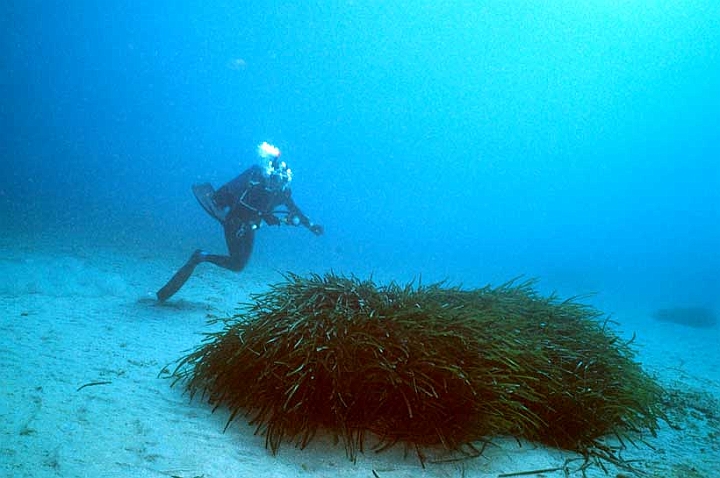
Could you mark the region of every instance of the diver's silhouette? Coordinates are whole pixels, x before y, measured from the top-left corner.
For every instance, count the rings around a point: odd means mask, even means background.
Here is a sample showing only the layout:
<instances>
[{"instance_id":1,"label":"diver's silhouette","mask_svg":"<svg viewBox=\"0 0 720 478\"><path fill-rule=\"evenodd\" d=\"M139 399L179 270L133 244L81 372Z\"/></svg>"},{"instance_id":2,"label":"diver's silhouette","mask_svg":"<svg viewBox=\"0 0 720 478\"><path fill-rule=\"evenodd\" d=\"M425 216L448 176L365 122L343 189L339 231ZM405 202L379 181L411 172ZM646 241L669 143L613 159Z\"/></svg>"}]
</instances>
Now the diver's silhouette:
<instances>
[{"instance_id":1,"label":"diver's silhouette","mask_svg":"<svg viewBox=\"0 0 720 478\"><path fill-rule=\"evenodd\" d=\"M285 162L280 160L280 151L275 147L263 142L258 148L263 165L254 165L216 191L209 183L197 184L192 187L193 192L203 208L214 218L222 224L229 255L210 254L200 249L194 251L189 259L157 293L158 301L165 301L177 292L189 278L198 264L208 262L233 271L240 271L245 267L252 251L255 233L263 221L269 225L287 224L296 226L303 225L316 235L322 235L323 227L313 223L297 206L291 196L290 183L292 179L292 172ZM279 210L283 205L285 210Z\"/></svg>"}]
</instances>

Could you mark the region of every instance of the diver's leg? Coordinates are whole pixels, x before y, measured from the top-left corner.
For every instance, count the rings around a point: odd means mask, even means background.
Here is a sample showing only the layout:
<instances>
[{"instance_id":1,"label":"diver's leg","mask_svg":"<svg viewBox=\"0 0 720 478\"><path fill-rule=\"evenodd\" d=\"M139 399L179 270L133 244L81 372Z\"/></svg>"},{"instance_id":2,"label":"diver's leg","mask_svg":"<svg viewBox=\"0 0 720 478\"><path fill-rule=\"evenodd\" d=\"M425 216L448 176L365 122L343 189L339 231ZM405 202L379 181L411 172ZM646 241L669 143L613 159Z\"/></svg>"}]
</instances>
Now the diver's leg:
<instances>
[{"instance_id":1,"label":"diver's leg","mask_svg":"<svg viewBox=\"0 0 720 478\"><path fill-rule=\"evenodd\" d=\"M234 271L241 271L246 265L249 260L253 247L255 234L255 230L250 229L246 229L244 234L238 235L230 228L226 228L225 233L226 242L229 252L229 256L207 254L203 254L202 261L210 262L220 267Z\"/></svg>"},{"instance_id":2,"label":"diver's leg","mask_svg":"<svg viewBox=\"0 0 720 478\"><path fill-rule=\"evenodd\" d=\"M192 254L190 258L173 276L156 294L159 301L163 302L170 298L173 295L182 287L192 274L197 265L204 260L203 258L206 254L199 249Z\"/></svg>"}]
</instances>

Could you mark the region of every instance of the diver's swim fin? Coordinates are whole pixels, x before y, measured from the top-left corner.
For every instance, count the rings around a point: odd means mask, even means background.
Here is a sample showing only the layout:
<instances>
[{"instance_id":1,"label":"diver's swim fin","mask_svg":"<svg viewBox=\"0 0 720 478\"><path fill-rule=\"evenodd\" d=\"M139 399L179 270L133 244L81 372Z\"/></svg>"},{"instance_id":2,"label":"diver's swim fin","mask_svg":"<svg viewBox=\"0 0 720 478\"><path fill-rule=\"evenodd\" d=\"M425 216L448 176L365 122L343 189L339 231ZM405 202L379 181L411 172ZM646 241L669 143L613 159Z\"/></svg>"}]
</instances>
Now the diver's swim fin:
<instances>
[{"instance_id":1,"label":"diver's swim fin","mask_svg":"<svg viewBox=\"0 0 720 478\"><path fill-rule=\"evenodd\" d=\"M223 211L217 208L217 207L213 201L213 197L215 193L213 186L209 183L204 183L202 184L196 184L192 186L192 191L199 203L210 216L222 223L224 223L225 215Z\"/></svg>"},{"instance_id":2,"label":"diver's swim fin","mask_svg":"<svg viewBox=\"0 0 720 478\"><path fill-rule=\"evenodd\" d=\"M163 302L170 298L172 296L182 287L192 274L195 268L201 261L202 252L199 248L193 254L190 258L173 276L156 294L158 301Z\"/></svg>"}]
</instances>

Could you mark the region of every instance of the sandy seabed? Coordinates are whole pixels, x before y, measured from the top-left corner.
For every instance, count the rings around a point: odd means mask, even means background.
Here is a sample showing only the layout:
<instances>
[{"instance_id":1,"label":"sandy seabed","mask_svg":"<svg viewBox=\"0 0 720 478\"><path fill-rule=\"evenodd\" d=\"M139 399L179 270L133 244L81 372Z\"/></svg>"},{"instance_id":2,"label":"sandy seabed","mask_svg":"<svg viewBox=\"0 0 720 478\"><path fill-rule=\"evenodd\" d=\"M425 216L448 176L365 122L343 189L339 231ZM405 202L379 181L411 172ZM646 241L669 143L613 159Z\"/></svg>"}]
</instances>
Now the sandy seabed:
<instances>
[{"instance_id":1,"label":"sandy seabed","mask_svg":"<svg viewBox=\"0 0 720 478\"><path fill-rule=\"evenodd\" d=\"M0 476L6 477L173 477L185 478L254 477L421 477L583 476L577 469L583 461L573 454L505 437L494 438L481 456L451 462L431 454L423 469L415 454L400 446L379 454L368 450L353 463L346 458L344 448L321 436L302 451L287 443L275 457L265 448L264 438L254 434L254 429L240 419L224 431L227 415L223 409L215 411L197 398L192 402L179 384L172 388L165 369L201 342L210 316L230 316L238 303L282 278L280 273L253 263L239 275L202 265L184 289L170 302L158 305L153 294L182 262L183 258L159 258L121 249L90 250L77 247L15 247L5 240L0 267ZM652 477L720 477L720 328L698 329L654 321L649 310L611 311L624 330L637 331L640 362L670 389L679 391L674 400L685 402L685 410L673 415L673 426L663 423L657 437L648 437L620 454ZM607 463L607 471L592 465L585 475L620 477L632 475Z\"/></svg>"}]
</instances>

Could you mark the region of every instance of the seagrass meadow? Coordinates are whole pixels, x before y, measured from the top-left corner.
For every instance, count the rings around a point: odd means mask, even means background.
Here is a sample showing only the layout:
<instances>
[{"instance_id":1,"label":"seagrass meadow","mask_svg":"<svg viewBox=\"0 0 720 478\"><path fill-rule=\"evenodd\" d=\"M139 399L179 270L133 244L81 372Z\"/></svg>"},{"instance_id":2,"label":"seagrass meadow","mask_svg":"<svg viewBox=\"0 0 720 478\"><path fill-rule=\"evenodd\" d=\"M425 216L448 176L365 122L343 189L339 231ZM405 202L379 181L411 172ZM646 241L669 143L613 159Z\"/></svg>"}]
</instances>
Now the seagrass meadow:
<instances>
[{"instance_id":1,"label":"seagrass meadow","mask_svg":"<svg viewBox=\"0 0 720 478\"><path fill-rule=\"evenodd\" d=\"M230 409L228 424L244 415L266 439L266 445L274 454L285 441L303 447L319 432L333 434L344 445L351 460L367 446L380 451L401 442L417 451L421 462L428 447L467 452L496 436L509 435L610 460L616 455L601 440L607 436L632 440L644 433L654 434L662 415L662 389L634 360L633 347L610 330L602 312L575 301L540 296L531 281L470 290L438 284L378 285L372 281L332 274L303 277L291 274L240 308L235 316L222 319L225 327L209 336L197 349L178 361L173 377L189 389L191 397L199 394L214 406Z\"/></svg>"}]
</instances>

